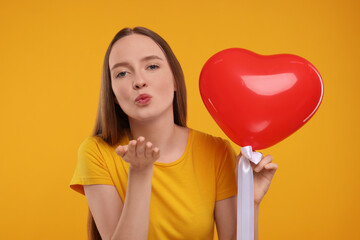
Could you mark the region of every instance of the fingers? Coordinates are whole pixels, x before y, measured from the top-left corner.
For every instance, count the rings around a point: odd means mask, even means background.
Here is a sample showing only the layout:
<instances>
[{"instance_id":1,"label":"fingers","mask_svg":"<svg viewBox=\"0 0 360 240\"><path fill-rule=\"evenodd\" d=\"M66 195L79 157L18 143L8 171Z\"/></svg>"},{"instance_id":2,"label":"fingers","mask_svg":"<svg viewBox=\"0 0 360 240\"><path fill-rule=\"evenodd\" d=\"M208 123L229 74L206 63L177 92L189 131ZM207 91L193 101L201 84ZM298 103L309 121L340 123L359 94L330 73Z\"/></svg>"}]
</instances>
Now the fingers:
<instances>
[{"instance_id":1,"label":"fingers","mask_svg":"<svg viewBox=\"0 0 360 240\"><path fill-rule=\"evenodd\" d=\"M253 170L258 166L254 163L250 161L250 165L251 165Z\"/></svg>"},{"instance_id":2,"label":"fingers","mask_svg":"<svg viewBox=\"0 0 360 240\"><path fill-rule=\"evenodd\" d=\"M275 170L279 167L278 166L276 163L272 163L272 159L273 160L271 155L267 155L267 156L262 158L262 159L257 165L250 161L252 168L255 172L259 172L263 170L264 169L271 170ZM237 174L237 166L239 162L240 156L241 158L241 152L237 157L237 161L235 170Z\"/></svg>"},{"instance_id":3,"label":"fingers","mask_svg":"<svg viewBox=\"0 0 360 240\"><path fill-rule=\"evenodd\" d=\"M152 143L148 141L149 142L146 142L144 137L140 136L137 140L131 140L128 145L118 146L115 151L120 156L126 161L130 158L152 159L158 159L160 156L160 149L156 147L154 147Z\"/></svg>"},{"instance_id":4,"label":"fingers","mask_svg":"<svg viewBox=\"0 0 360 240\"><path fill-rule=\"evenodd\" d=\"M116 148L116 152L119 156L124 157L128 150L128 146L127 145L123 146L119 145L121 146L119 146Z\"/></svg>"},{"instance_id":5,"label":"fingers","mask_svg":"<svg viewBox=\"0 0 360 240\"><path fill-rule=\"evenodd\" d=\"M128 145L128 150L126 155L129 155L129 157L133 157L136 156L136 145L137 141L135 140L131 140Z\"/></svg>"},{"instance_id":6,"label":"fingers","mask_svg":"<svg viewBox=\"0 0 360 240\"><path fill-rule=\"evenodd\" d=\"M154 159L158 159L160 156L160 149L156 147L155 147L152 152L152 156Z\"/></svg>"},{"instance_id":7,"label":"fingers","mask_svg":"<svg viewBox=\"0 0 360 240\"><path fill-rule=\"evenodd\" d=\"M157 159L160 155L160 151L157 147L153 147L152 143L150 142L146 142L145 144L145 138L143 137L139 137L137 141L136 149L136 153L137 157L143 157L148 159L151 158Z\"/></svg>"},{"instance_id":8,"label":"fingers","mask_svg":"<svg viewBox=\"0 0 360 240\"><path fill-rule=\"evenodd\" d=\"M268 155L262 159L255 168L253 168L255 172L260 172L264 167L265 166L270 163L272 162L272 156L270 155Z\"/></svg>"},{"instance_id":9,"label":"fingers","mask_svg":"<svg viewBox=\"0 0 360 240\"><path fill-rule=\"evenodd\" d=\"M145 157L145 138L141 136L137 139L136 148L136 156L139 157Z\"/></svg>"},{"instance_id":10,"label":"fingers","mask_svg":"<svg viewBox=\"0 0 360 240\"><path fill-rule=\"evenodd\" d=\"M147 142L145 148L145 157L148 158L152 157L152 153L153 149L152 148L152 144L151 142Z\"/></svg>"},{"instance_id":11,"label":"fingers","mask_svg":"<svg viewBox=\"0 0 360 240\"><path fill-rule=\"evenodd\" d=\"M276 163L270 163L266 165L263 167L266 169L276 170L278 167L278 165Z\"/></svg>"}]
</instances>

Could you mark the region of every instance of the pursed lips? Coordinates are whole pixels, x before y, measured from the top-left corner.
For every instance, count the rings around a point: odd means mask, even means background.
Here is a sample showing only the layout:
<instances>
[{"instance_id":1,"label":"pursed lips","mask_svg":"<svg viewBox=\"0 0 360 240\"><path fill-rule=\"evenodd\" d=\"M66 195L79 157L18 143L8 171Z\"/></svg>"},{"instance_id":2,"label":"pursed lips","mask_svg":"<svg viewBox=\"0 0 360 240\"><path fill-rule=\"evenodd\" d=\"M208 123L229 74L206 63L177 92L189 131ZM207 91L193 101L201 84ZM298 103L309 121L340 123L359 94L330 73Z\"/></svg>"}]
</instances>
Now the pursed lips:
<instances>
[{"instance_id":1,"label":"pursed lips","mask_svg":"<svg viewBox=\"0 0 360 240\"><path fill-rule=\"evenodd\" d=\"M135 100L136 103L147 103L151 98L151 96L147 94L140 94Z\"/></svg>"}]
</instances>

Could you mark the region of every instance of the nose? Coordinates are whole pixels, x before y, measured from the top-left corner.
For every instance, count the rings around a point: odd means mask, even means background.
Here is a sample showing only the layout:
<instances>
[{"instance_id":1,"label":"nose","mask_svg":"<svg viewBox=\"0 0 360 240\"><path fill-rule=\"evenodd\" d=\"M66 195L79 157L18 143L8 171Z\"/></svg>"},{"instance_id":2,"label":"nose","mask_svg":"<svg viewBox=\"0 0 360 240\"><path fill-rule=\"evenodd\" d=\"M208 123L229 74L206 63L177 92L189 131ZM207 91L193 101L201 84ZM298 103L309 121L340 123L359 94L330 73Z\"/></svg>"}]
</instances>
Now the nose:
<instances>
[{"instance_id":1,"label":"nose","mask_svg":"<svg viewBox=\"0 0 360 240\"><path fill-rule=\"evenodd\" d=\"M134 80L133 84L133 88L136 90L136 89L140 89L147 86L147 84L143 77L139 76Z\"/></svg>"}]
</instances>

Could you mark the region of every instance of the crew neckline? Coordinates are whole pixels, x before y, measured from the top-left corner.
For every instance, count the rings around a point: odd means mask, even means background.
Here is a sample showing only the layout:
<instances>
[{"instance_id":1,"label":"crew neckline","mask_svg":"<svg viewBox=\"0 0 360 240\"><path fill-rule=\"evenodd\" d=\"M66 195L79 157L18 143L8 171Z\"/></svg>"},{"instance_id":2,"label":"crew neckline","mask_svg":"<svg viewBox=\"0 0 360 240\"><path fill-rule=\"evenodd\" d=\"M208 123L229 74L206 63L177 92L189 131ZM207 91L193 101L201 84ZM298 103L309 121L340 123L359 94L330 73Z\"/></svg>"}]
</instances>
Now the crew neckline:
<instances>
[{"instance_id":1,"label":"crew neckline","mask_svg":"<svg viewBox=\"0 0 360 240\"><path fill-rule=\"evenodd\" d=\"M189 131L188 136L187 144L185 150L181 156L180 157L180 158L172 162L168 163L154 162L154 165L164 167L168 167L176 165L182 162L185 158L191 145L193 132L191 128L188 128Z\"/></svg>"}]
</instances>

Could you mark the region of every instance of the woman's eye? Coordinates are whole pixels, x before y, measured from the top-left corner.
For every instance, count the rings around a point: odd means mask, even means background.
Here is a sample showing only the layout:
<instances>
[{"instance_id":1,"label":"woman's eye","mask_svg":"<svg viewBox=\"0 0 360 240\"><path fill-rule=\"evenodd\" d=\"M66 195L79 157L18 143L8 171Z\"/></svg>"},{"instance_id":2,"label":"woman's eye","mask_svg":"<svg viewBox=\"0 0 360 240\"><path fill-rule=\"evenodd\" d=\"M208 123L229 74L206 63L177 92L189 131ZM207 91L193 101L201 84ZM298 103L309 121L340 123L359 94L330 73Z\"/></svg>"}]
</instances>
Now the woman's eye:
<instances>
[{"instance_id":1,"label":"woman's eye","mask_svg":"<svg viewBox=\"0 0 360 240\"><path fill-rule=\"evenodd\" d=\"M119 73L116 75L116 78L122 78L126 76L127 74L128 73L124 71Z\"/></svg>"},{"instance_id":2,"label":"woman's eye","mask_svg":"<svg viewBox=\"0 0 360 240\"><path fill-rule=\"evenodd\" d=\"M159 68L159 66L154 64L153 64L147 67L149 68L147 69L154 70L156 69Z\"/></svg>"}]
</instances>

